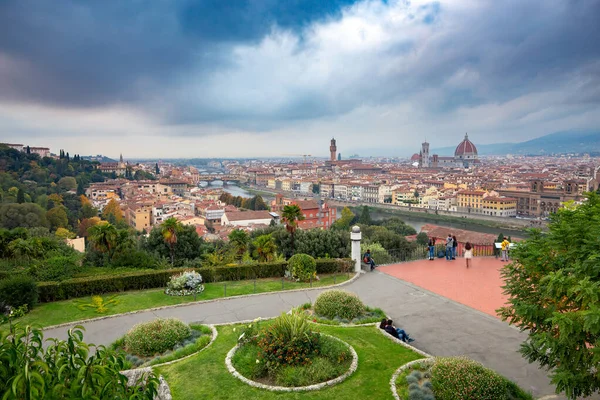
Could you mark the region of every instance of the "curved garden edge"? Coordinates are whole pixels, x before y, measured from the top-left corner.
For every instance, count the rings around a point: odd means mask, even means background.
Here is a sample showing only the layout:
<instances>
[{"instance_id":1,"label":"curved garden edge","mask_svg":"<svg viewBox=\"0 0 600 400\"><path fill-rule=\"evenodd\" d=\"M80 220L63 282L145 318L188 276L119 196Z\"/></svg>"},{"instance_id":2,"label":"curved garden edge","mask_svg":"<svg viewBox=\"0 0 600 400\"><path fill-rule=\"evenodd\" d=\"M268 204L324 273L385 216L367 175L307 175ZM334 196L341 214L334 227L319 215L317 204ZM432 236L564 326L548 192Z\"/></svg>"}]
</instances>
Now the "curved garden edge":
<instances>
[{"instance_id":1,"label":"curved garden edge","mask_svg":"<svg viewBox=\"0 0 600 400\"><path fill-rule=\"evenodd\" d=\"M403 342L403 341L392 336L386 332L381 329L380 330L377 326L377 331L384 336L393 341L415 352L420 355L421 355L426 359L432 358L435 357L407 343ZM420 359L421 361L424 359Z\"/></svg>"},{"instance_id":2,"label":"curved garden edge","mask_svg":"<svg viewBox=\"0 0 600 400\"><path fill-rule=\"evenodd\" d=\"M353 277L346 281L334 285L311 288L306 288L260 293L256 293L244 295L232 296L208 300L201 300L185 303L173 305L156 307L132 311L124 313L110 315L63 323L40 328L43 330L47 330L98 321L150 311L154 311L177 308L194 305L217 302L230 299L245 298L273 294L290 293L304 291L326 290L337 287L341 287L353 283L361 274L361 272L356 272Z\"/></svg>"},{"instance_id":3,"label":"curved garden edge","mask_svg":"<svg viewBox=\"0 0 600 400\"><path fill-rule=\"evenodd\" d=\"M421 363L432 363L435 358L433 357L427 357L429 358L420 359L409 362L401 366L395 371L390 380L390 386L392 393L393 397L397 400L403 400L399 396L397 392L396 383L398 376L406 370L414 365Z\"/></svg>"},{"instance_id":4,"label":"curved garden edge","mask_svg":"<svg viewBox=\"0 0 600 400\"><path fill-rule=\"evenodd\" d=\"M272 386L253 381L241 375L235 368L232 363L232 358L237 350L241 347L237 343L227 354L225 361L226 366L229 372L235 377L245 383L253 387L278 392L295 392L312 391L335 385L342 382L354 373L358 366L358 355L352 346L346 342L334 336L326 334L321 334L345 344L352 354L352 362L349 369L345 373L338 377L325 382L320 383L307 386L297 387Z\"/></svg>"}]
</instances>

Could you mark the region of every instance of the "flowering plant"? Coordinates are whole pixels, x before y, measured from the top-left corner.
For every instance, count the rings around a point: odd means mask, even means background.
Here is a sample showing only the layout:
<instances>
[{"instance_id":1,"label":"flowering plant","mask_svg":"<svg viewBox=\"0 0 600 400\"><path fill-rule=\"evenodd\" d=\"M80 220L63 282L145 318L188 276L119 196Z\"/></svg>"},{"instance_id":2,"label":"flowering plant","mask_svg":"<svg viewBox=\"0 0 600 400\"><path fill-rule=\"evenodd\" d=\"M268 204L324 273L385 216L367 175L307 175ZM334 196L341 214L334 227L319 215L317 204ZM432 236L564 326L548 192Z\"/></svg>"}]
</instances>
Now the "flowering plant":
<instances>
[{"instance_id":1,"label":"flowering plant","mask_svg":"<svg viewBox=\"0 0 600 400\"><path fill-rule=\"evenodd\" d=\"M201 293L204 289L202 282L202 276L198 273L192 270L188 270L172 276L167 285L166 294L170 295L179 296L195 294Z\"/></svg>"}]
</instances>

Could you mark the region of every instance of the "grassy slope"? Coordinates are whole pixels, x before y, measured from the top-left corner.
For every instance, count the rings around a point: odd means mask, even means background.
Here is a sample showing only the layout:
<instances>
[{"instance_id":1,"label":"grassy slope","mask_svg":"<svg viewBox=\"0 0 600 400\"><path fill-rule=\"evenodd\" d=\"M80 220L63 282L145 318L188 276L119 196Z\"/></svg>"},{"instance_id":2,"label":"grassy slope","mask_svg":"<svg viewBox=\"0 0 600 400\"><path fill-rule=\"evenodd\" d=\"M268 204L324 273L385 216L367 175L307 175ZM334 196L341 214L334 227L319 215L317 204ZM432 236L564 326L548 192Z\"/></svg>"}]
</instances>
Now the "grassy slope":
<instances>
[{"instance_id":1,"label":"grassy slope","mask_svg":"<svg viewBox=\"0 0 600 400\"><path fill-rule=\"evenodd\" d=\"M108 306L108 311L102 314L97 313L94 309L79 310L78 306L80 302L91 303L91 297L39 304L30 313L15 321L22 325L29 324L43 327L68 322L146 309L156 307L181 304L194 301L194 296L169 296L164 294L164 289L152 289L150 290L126 292L117 295L118 304ZM222 282L205 284L205 291L197 296L197 300L210 300L224 297L226 284L226 291L227 297L254 293L254 281L236 281L234 282ZM256 288L256 293L262 293L282 290L281 278L257 279ZM313 287L334 285L334 275L322 275L320 281L312 283ZM310 283L299 283L284 281L284 290L298 289L310 287ZM340 283L349 279L347 274L337 274L335 282ZM112 295L106 293L102 298L107 299Z\"/></svg>"},{"instance_id":2,"label":"grassy slope","mask_svg":"<svg viewBox=\"0 0 600 400\"><path fill-rule=\"evenodd\" d=\"M319 331L336 336L352 345L358 353L359 363L357 371L349 378L341 384L315 392L293 393L282 393L270 392L250 387L229 374L225 366L225 355L235 345L239 331L234 333L231 326L218 327L219 336L213 345L199 355L167 367L158 367L158 372L164 376L169 384L175 400L194 399L242 399L246 400L259 399L320 399L327 400L354 399L387 399L392 397L389 385L389 381L394 371L403 364L422 357L408 349L393 342L377 332L375 327L342 328L338 327L319 327Z\"/></svg>"}]
</instances>

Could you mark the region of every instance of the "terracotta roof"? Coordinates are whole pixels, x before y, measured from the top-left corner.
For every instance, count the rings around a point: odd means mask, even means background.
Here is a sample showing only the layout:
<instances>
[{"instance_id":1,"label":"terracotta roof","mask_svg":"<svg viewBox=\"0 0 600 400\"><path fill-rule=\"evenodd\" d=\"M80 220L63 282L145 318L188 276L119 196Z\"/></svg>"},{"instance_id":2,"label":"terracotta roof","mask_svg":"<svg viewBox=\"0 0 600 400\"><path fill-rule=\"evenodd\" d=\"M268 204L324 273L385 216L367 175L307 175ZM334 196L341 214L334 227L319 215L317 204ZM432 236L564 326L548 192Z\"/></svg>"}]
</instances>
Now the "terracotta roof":
<instances>
[{"instance_id":1,"label":"terracotta roof","mask_svg":"<svg viewBox=\"0 0 600 400\"><path fill-rule=\"evenodd\" d=\"M455 156L468 155L477 155L477 150L474 144L468 139L468 135L466 133L464 139L457 147L455 151Z\"/></svg>"},{"instance_id":2,"label":"terracotta roof","mask_svg":"<svg viewBox=\"0 0 600 400\"><path fill-rule=\"evenodd\" d=\"M472 244L477 244L490 245L496 241L497 235L476 232L440 226L430 224L426 224L421 228L421 232L426 232L428 236L433 237L439 240L445 240L449 233L457 238L458 242L463 243L469 242Z\"/></svg>"},{"instance_id":3,"label":"terracotta roof","mask_svg":"<svg viewBox=\"0 0 600 400\"><path fill-rule=\"evenodd\" d=\"M272 217L268 211L237 211L231 212L227 211L225 214L228 220L231 221L256 220L257 219L271 219Z\"/></svg>"}]
</instances>

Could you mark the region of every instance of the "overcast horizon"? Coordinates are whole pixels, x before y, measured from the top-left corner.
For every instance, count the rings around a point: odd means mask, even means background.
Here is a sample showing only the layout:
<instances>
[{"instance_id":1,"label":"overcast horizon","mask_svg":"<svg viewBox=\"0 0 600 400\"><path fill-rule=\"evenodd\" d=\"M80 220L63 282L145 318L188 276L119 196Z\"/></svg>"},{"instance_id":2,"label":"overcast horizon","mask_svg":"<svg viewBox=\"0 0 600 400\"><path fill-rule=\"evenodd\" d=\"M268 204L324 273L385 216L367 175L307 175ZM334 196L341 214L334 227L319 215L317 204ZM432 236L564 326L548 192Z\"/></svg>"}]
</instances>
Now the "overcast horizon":
<instances>
[{"instance_id":1,"label":"overcast horizon","mask_svg":"<svg viewBox=\"0 0 600 400\"><path fill-rule=\"evenodd\" d=\"M31 0L3 0L0 5L0 141L50 147L57 154L59 149L84 155L102 154L114 158L123 153L126 158L288 157L298 153L327 158L330 138L336 137L341 154L404 156L417 152L425 138L433 148L455 147L467 132L475 145L524 141L559 131L599 131L600 119L600 1L547 0L509 0L502 2L483 0L360 0L264 0L82 1L38 2Z\"/></svg>"}]
</instances>

